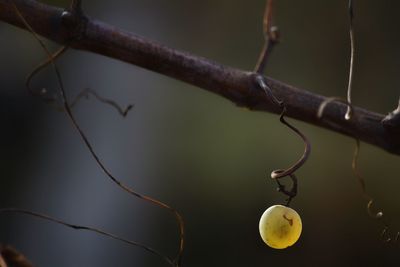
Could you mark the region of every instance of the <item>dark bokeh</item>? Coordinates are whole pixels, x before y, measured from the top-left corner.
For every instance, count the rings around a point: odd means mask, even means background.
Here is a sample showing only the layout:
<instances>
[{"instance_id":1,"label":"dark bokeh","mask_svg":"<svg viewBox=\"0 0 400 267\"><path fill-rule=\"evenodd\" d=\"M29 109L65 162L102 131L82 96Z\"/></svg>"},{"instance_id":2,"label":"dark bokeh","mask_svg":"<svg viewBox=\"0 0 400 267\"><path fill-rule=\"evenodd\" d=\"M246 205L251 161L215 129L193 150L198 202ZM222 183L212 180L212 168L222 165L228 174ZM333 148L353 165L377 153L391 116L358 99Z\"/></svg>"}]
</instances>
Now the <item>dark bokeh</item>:
<instances>
[{"instance_id":1,"label":"dark bokeh","mask_svg":"<svg viewBox=\"0 0 400 267\"><path fill-rule=\"evenodd\" d=\"M380 241L381 223L368 217L359 185L350 172L354 141L350 138L299 122L292 121L307 134L313 145L312 157L299 172L300 191L292 206L302 215L304 229L301 239L294 247L280 251L270 249L263 244L258 233L258 221L264 209L285 199L275 189L276 185L268 178L271 170L284 167L297 159L302 150L302 143L271 114L254 112L237 107L225 99L181 82L118 61L93 54L70 50L58 61L71 99L87 86L123 105L132 103L136 106L124 120L114 110L91 99L82 101L74 109L74 113L103 161L115 175L138 191L155 197L177 208L184 216L187 228L187 245L182 266L398 266L399 244L385 244ZM167 212L130 196L112 184L97 166L65 115L27 93L24 87L24 78L45 55L30 34L1 22L0 76L1 162L0 207L14 206L41 212L75 223L99 227L153 247L169 255L176 253L178 243L177 228L173 217ZM236 67L249 70L253 68L262 44L261 22L265 1L209 1L122 0L110 1L84 0L84 7L89 15L178 49L184 50ZM282 32L282 41L275 49L268 65L268 75L298 87L329 96L345 96L350 49L348 33L347 1L313 1L277 1L275 19ZM0 242L14 245L38 266L165 266L160 259L138 248L133 248L91 233L79 232L36 219L17 215L0 215ZM385 114L395 108L399 95L399 1L355 1L355 28L357 51L355 62L354 104ZM399 197L399 158L374 147L362 144L360 166L365 176L368 190L375 199L377 209L382 208L394 231L400 230ZM57 89L54 74L49 68L35 78L35 88ZM60 6L68 6L68 1L45 1Z\"/></svg>"}]
</instances>

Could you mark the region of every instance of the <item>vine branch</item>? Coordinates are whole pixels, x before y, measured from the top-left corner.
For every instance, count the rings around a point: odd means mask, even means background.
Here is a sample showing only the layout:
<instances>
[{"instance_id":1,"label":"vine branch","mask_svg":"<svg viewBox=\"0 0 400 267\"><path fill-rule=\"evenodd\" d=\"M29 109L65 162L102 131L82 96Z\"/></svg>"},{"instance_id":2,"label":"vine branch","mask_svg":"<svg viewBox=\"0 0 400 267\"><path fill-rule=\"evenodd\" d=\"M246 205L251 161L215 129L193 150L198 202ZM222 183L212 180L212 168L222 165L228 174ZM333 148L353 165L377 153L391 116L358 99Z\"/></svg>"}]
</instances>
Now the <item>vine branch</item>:
<instances>
[{"instance_id":1,"label":"vine branch","mask_svg":"<svg viewBox=\"0 0 400 267\"><path fill-rule=\"evenodd\" d=\"M252 110L265 111L279 114L281 110L268 99L263 91L257 85L257 73L237 69L219 64L211 60L173 49L83 15L73 12L66 16L62 16L64 9L48 5L32 0L14 0L20 10L35 32L49 39L61 44L67 44L71 48L88 51L123 61L185 82L199 87L224 97L238 105L246 107ZM287 116L318 126L353 137L382 148L389 152L400 155L400 137L397 131L393 131L382 124L383 115L354 106L355 116L351 122L345 120L346 105L342 103L333 103L325 109L323 121L316 116L319 107L326 97L293 87L282 82L266 77L267 82L275 96L284 101L287 109ZM16 26L26 30L26 26L21 22L13 10L12 1L8 0L0 0L0 20Z\"/></svg>"}]
</instances>

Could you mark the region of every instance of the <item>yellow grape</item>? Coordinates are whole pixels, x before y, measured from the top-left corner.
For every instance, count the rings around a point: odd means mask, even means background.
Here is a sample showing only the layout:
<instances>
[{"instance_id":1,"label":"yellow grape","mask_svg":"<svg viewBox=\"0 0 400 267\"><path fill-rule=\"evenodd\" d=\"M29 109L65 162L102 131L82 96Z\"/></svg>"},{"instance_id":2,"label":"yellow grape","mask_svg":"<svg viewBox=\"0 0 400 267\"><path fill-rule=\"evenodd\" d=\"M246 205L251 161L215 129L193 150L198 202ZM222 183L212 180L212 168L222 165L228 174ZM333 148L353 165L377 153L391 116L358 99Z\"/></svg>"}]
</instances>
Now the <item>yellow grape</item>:
<instances>
[{"instance_id":1,"label":"yellow grape","mask_svg":"<svg viewBox=\"0 0 400 267\"><path fill-rule=\"evenodd\" d=\"M270 207L265 211L261 217L259 224L259 228L260 234L264 242L269 246L276 249L283 249L293 245L299 238L302 230L302 224L301 219L298 213L294 210L288 207L280 205L275 205Z\"/></svg>"}]
</instances>

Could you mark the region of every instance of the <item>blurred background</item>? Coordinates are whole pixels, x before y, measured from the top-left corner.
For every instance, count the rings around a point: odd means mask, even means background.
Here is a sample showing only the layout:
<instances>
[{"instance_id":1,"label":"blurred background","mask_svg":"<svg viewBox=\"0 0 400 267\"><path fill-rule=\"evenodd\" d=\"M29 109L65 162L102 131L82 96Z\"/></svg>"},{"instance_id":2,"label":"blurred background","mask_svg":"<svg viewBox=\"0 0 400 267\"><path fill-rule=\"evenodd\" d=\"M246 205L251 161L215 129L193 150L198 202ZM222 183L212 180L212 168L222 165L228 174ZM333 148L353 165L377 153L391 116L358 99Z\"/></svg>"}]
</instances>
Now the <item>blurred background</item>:
<instances>
[{"instance_id":1,"label":"blurred background","mask_svg":"<svg viewBox=\"0 0 400 267\"><path fill-rule=\"evenodd\" d=\"M131 65L90 53L70 50L58 61L70 99L84 88L90 88L122 105L135 104L134 110L124 119L111 108L94 100L82 100L74 109L74 114L101 158L114 175L138 191L164 201L183 213L187 228L186 245L183 266L353 266L399 266L400 244L385 244L379 238L384 226L368 216L359 185L351 172L351 162L354 145L353 139L297 121L290 120L307 135L313 144L313 151L307 164L299 171L299 194L291 204L303 218L303 233L297 244L287 250L272 250L261 241L258 232L258 221L264 210L274 204L283 203L285 198L276 191L276 185L269 177L271 170L285 167L297 160L303 148L301 141L279 122L276 115L243 109L220 97L195 87ZM98 227L130 239L144 243L172 257L176 253L178 245L178 230L173 216L168 212L129 195L110 182L98 167L65 114L29 95L24 86L26 75L46 56L30 34L4 23L0 23L1 46L0 53L0 116L1 120L0 143L0 206L23 208L47 214L73 223ZM212 59L223 64L247 70L253 69L263 42L261 23L265 1L223 0L166 1L162 0L84 0L84 8L88 15L172 47ZM347 1L295 1L276 1L275 23L281 29L282 41L273 52L267 70L269 76L310 91L328 96L345 96L349 58ZM76 231L27 216L4 214L0 216L0 242L13 245L38 266L167 266L160 259L139 248L131 247L91 233ZM396 107L399 95L400 46L398 1L369 1L355 1L355 31L357 48L353 100L356 105L381 113L387 113ZM362 144L359 164L366 180L368 190L375 199L376 209L382 209L390 223L392 233L400 229L399 158L371 145ZM50 68L37 75L34 81L35 88L56 89L55 75ZM68 7L68 1L44 1L49 4Z\"/></svg>"}]
</instances>

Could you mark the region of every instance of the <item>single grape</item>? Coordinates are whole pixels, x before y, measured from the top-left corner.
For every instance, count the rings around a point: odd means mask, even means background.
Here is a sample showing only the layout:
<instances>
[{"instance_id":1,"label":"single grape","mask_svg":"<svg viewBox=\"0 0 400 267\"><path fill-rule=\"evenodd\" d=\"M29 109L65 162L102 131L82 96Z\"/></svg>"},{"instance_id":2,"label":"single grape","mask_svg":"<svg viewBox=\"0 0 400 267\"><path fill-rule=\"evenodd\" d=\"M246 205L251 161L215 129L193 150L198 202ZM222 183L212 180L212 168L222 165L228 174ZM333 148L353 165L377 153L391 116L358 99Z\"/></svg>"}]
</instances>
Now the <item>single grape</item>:
<instances>
[{"instance_id":1,"label":"single grape","mask_svg":"<svg viewBox=\"0 0 400 267\"><path fill-rule=\"evenodd\" d=\"M266 244L271 247L277 249L283 249L293 245L299 238L301 234L302 228L302 222L300 217L298 213L294 210L288 207L280 205L275 205L270 207L265 211L261 217L259 224L259 229L261 237Z\"/></svg>"}]
</instances>

